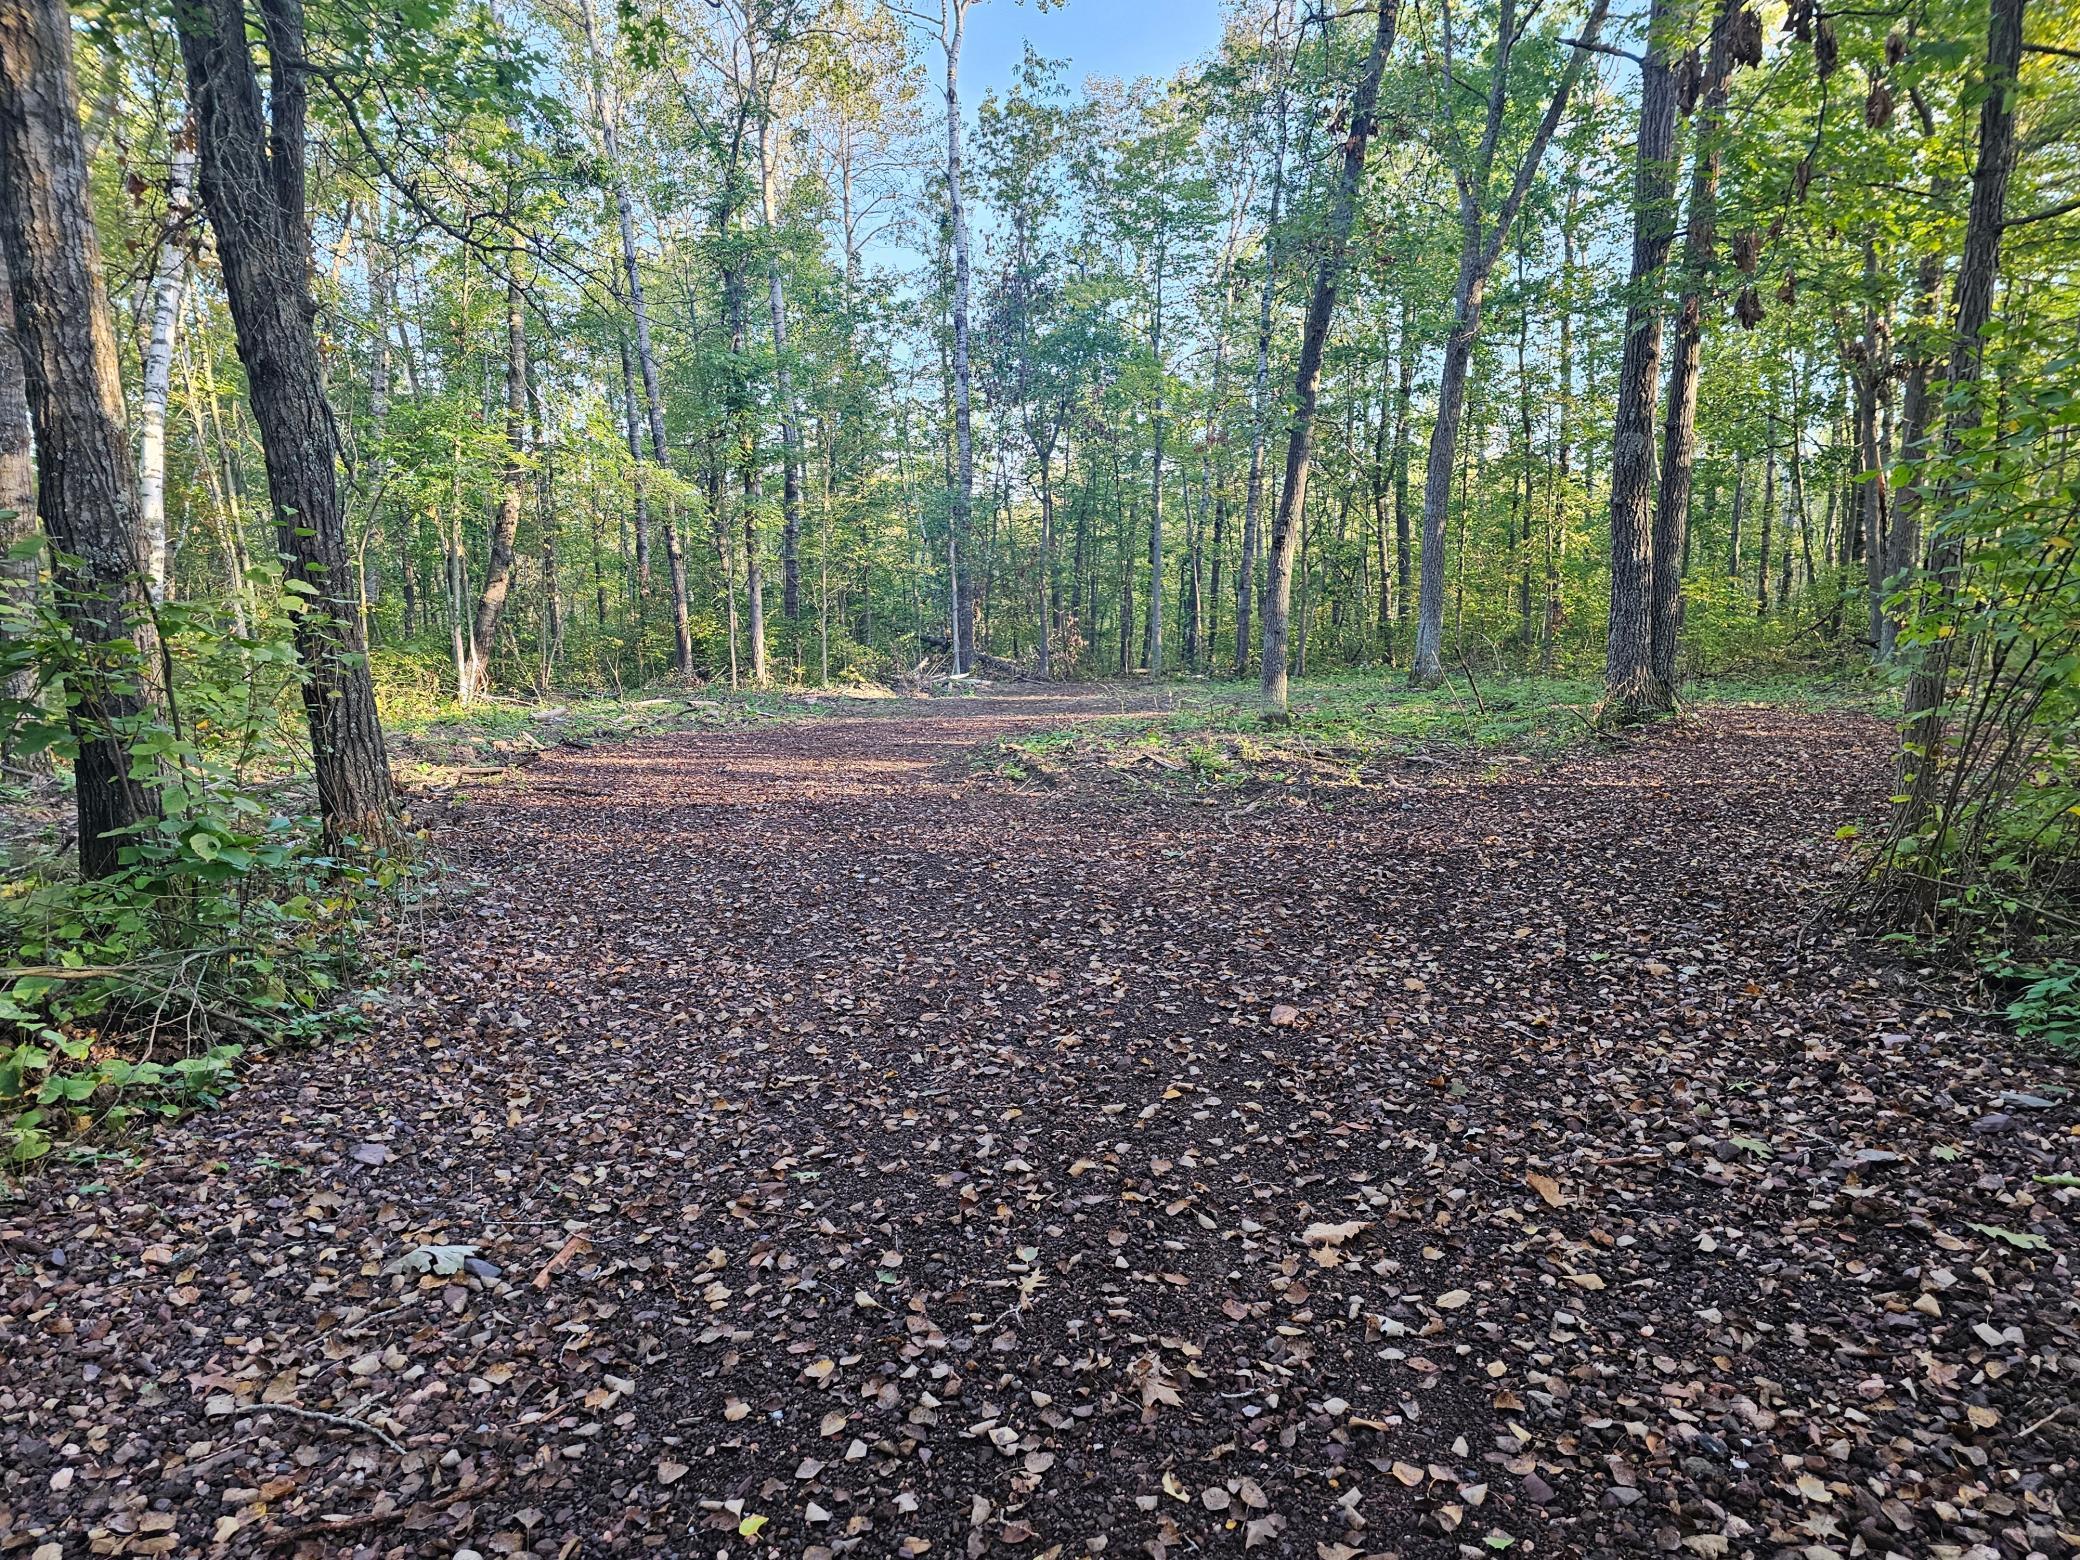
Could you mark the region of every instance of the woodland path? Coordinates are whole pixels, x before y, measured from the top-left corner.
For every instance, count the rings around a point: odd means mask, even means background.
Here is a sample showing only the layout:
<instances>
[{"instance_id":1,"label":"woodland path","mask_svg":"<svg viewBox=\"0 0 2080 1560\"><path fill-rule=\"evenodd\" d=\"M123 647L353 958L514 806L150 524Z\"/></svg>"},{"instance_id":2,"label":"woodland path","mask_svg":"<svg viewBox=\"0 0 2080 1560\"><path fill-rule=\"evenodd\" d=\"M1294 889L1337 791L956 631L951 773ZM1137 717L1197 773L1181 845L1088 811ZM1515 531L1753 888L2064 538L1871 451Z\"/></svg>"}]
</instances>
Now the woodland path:
<instances>
[{"instance_id":1,"label":"woodland path","mask_svg":"<svg viewBox=\"0 0 2080 1560\"><path fill-rule=\"evenodd\" d=\"M161 1133L144 1167L55 1170L0 1210L0 1554L1062 1555L2060 1555L2080 1541L2076 1194L2033 1179L2080 1168L2071 1070L1987 1033L1813 924L1842 866L1833 831L1885 795L1886 732L1851 718L1712 710L1628 747L1544 764L1408 765L1362 794L1012 787L961 762L974 743L1094 709L1080 699L993 699L554 754L508 795L488 792L440 825L445 848L487 886L429 934L424 973L400 981L368 1030L265 1065L226 1106ZM478 1248L452 1279L386 1271L426 1242Z\"/></svg>"}]
</instances>

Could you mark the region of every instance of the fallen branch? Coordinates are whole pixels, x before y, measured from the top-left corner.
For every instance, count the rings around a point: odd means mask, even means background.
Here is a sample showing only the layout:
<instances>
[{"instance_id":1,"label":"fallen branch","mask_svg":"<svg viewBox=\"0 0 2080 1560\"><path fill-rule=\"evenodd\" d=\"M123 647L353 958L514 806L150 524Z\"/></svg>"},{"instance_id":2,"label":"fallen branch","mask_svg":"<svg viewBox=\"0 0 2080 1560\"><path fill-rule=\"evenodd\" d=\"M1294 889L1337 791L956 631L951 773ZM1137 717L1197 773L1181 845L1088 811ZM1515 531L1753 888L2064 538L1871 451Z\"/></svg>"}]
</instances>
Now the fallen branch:
<instances>
[{"instance_id":1,"label":"fallen branch","mask_svg":"<svg viewBox=\"0 0 2080 1560\"><path fill-rule=\"evenodd\" d=\"M377 1439L400 1456L406 1455L406 1448L384 1430L366 1421L350 1416L312 1409L289 1403L260 1404L258 1412L278 1412L344 1429L365 1433Z\"/></svg>"},{"instance_id":2,"label":"fallen branch","mask_svg":"<svg viewBox=\"0 0 2080 1560\"><path fill-rule=\"evenodd\" d=\"M538 1290L546 1290L553 1277L567 1266L577 1256L591 1249L591 1244L587 1236L581 1232L572 1234L563 1245L543 1266L536 1274L533 1283Z\"/></svg>"},{"instance_id":3,"label":"fallen branch","mask_svg":"<svg viewBox=\"0 0 2080 1560\"><path fill-rule=\"evenodd\" d=\"M384 1513L373 1513L334 1520L321 1520L294 1528L274 1531L268 1535L270 1539L285 1544L366 1527L392 1524L417 1516L432 1515L460 1502L492 1491L504 1484L504 1472L495 1472L488 1478L456 1489L438 1497L399 1507Z\"/></svg>"}]
</instances>

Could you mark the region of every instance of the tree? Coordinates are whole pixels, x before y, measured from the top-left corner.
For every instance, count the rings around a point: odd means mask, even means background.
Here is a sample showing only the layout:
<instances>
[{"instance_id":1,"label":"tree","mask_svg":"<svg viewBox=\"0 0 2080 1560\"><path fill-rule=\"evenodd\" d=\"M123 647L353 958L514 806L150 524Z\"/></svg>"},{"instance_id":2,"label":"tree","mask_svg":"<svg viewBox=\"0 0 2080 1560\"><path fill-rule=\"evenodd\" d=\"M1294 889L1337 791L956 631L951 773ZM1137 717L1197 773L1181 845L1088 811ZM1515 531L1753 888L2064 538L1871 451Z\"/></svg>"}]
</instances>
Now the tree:
<instances>
[{"instance_id":1,"label":"tree","mask_svg":"<svg viewBox=\"0 0 2080 1560\"><path fill-rule=\"evenodd\" d=\"M170 569L169 544L165 508L165 419L170 390L175 331L182 306L189 260L187 225L195 159L192 126L184 124L173 139L165 230L158 247L150 288L150 334L145 350L139 408L140 530L151 590L156 600L164 597Z\"/></svg>"},{"instance_id":2,"label":"tree","mask_svg":"<svg viewBox=\"0 0 2080 1560\"><path fill-rule=\"evenodd\" d=\"M1239 679L1247 674L1251 639L1251 613L1256 600L1255 570L1264 494L1265 451L1271 414L1270 381L1272 326L1279 281L1279 234L1287 174L1291 77L1302 37L1296 36L1291 54L1275 57L1276 86L1272 95L1276 125L1262 263L1264 267L1256 335L1256 360L1251 400L1251 442L1240 557L1237 573L1237 622L1235 674ZM1274 3L1268 32L1274 52L1289 20L1288 4Z\"/></svg>"},{"instance_id":3,"label":"tree","mask_svg":"<svg viewBox=\"0 0 2080 1560\"><path fill-rule=\"evenodd\" d=\"M69 16L56 0L0 6L0 242L13 318L0 317L0 355L13 359L0 381L0 456L8 459L7 486L20 494L19 433L6 434L7 391L18 363L38 457L37 512L51 548L53 597L76 643L67 661L65 694L75 746L75 795L81 872L87 877L107 877L120 867L125 837L158 814L148 766L133 760L129 743L152 712L146 670L153 645L138 534L138 500L98 240L90 215L86 151L80 126Z\"/></svg>"},{"instance_id":4,"label":"tree","mask_svg":"<svg viewBox=\"0 0 2080 1560\"><path fill-rule=\"evenodd\" d=\"M1737 35L1753 21L1742 0L1721 0L1705 52L1701 108L1696 123L1684 239L1682 294L1675 313L1659 476L1652 530L1651 637L1651 682L1672 691L1677 682L1677 648L1682 619L1682 560L1687 554L1694 475L1698 379L1708 287L1716 245L1716 197L1723 152L1722 141Z\"/></svg>"},{"instance_id":5,"label":"tree","mask_svg":"<svg viewBox=\"0 0 2080 1560\"><path fill-rule=\"evenodd\" d=\"M1303 517L1312 451L1312 436L1324 353L1342 276L1367 147L1376 127L1374 117L1382 74L1393 47L1400 0L1379 0L1371 49L1352 93L1342 167L1327 219L1326 238L1304 326L1293 395L1285 473L1270 539L1263 620L1261 691L1266 711L1283 718L1288 710L1287 642L1293 562Z\"/></svg>"},{"instance_id":6,"label":"tree","mask_svg":"<svg viewBox=\"0 0 2080 1560\"><path fill-rule=\"evenodd\" d=\"M1451 160L1461 229L1461 246L1426 470L1417 632L1410 677L1413 686L1429 686L1441 681L1447 522L1469 371L1488 280L1602 28L1609 0L1593 0L1578 39L1563 41L1574 51L1561 70L1546 110L1517 161L1499 205L1490 213L1491 183L1508 116L1510 69L1520 33L1514 0L1501 0L1490 64L1485 120L1479 143L1469 154L1459 139L1452 102L1458 87L1452 64L1452 31L1448 13L1442 27L1443 132L1456 154Z\"/></svg>"},{"instance_id":7,"label":"tree","mask_svg":"<svg viewBox=\"0 0 2080 1560\"><path fill-rule=\"evenodd\" d=\"M37 532L32 428L4 244L0 244L0 612L19 622L36 609L39 572L33 549ZM35 667L24 664L0 679L0 698L16 709L27 709L37 696ZM0 761L22 766L24 756L17 751L15 721L11 716L0 720Z\"/></svg>"},{"instance_id":8,"label":"tree","mask_svg":"<svg viewBox=\"0 0 2080 1560\"><path fill-rule=\"evenodd\" d=\"M1983 415L1978 387L1999 272L2008 187L2015 160L2016 101L2023 40L2024 0L1992 0L1989 13L1984 95L1980 109L1966 233L1952 300L1952 350L1946 378L1944 450L1953 459L1961 453ZM1938 636L1914 668L1907 687L1903 758L1906 786L1896 831L1909 837L1920 832L1937 806L1954 635ZM1938 531L1928 561L1934 598L1926 610L1941 614L1957 590L1964 563L1963 535L1955 528ZM1924 876L1918 898L1927 901L1940 887L1935 878ZM1958 495L1954 488L1941 497L1954 502Z\"/></svg>"},{"instance_id":9,"label":"tree","mask_svg":"<svg viewBox=\"0 0 2080 1560\"><path fill-rule=\"evenodd\" d=\"M488 693L490 664L498 627L511 587L515 562L515 544L527 476L527 357L524 311L524 287L517 251L507 257L504 318L507 345L505 378L506 400L505 434L506 452L502 470L500 503L491 531L487 566L471 622L465 687L473 697Z\"/></svg>"},{"instance_id":10,"label":"tree","mask_svg":"<svg viewBox=\"0 0 2080 1560\"><path fill-rule=\"evenodd\" d=\"M306 196L307 51L300 0L261 0L260 25L270 59L268 107L264 107L242 0L194 0L177 8L175 20L199 132L200 188L212 228L263 448L280 552L299 603L295 632L321 815L333 839L382 840L391 828L391 783L349 559L337 472L339 444L312 322Z\"/></svg>"},{"instance_id":11,"label":"tree","mask_svg":"<svg viewBox=\"0 0 2080 1560\"><path fill-rule=\"evenodd\" d=\"M1611 708L1634 716L1669 708L1675 690L1655 674L1652 651L1654 438L1662 337L1662 274L1673 239L1676 160L1677 86L1669 61L1675 17L1669 0L1654 0L1647 24L1646 54L1641 61L1640 109L1632 200L1634 232L1614 430L1610 496L1611 576L1606 668L1606 700Z\"/></svg>"}]
</instances>

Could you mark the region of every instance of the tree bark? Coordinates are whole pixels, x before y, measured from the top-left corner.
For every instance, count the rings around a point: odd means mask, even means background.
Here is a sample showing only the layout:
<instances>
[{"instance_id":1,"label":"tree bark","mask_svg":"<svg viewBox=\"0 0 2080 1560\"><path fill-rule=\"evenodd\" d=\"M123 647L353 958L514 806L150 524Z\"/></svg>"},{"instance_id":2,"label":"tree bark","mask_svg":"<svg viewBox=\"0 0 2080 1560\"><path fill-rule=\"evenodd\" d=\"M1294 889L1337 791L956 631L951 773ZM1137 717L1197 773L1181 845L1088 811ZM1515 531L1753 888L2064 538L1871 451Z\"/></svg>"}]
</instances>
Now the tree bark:
<instances>
[{"instance_id":1,"label":"tree bark","mask_svg":"<svg viewBox=\"0 0 2080 1560\"><path fill-rule=\"evenodd\" d=\"M1148 552L1149 572L1149 605L1145 627L1144 660L1151 675L1161 675L1163 656L1164 490L1163 485L1166 431L1163 382L1162 329L1163 244L1159 239L1154 281L1151 350L1155 368L1150 535Z\"/></svg>"},{"instance_id":2,"label":"tree bark","mask_svg":"<svg viewBox=\"0 0 2080 1560\"><path fill-rule=\"evenodd\" d=\"M56 0L13 0L0 8L0 257L5 260L9 312L0 316L0 446L0 505L23 496L28 466L15 407L26 399L38 462L37 509L54 554L54 597L79 645L65 678L76 744L75 791L81 872L105 878L119 868L123 834L157 815L157 794L133 774L128 739L150 712L150 622L143 596L135 471L124 425L124 401L90 200L68 13Z\"/></svg>"},{"instance_id":3,"label":"tree bark","mask_svg":"<svg viewBox=\"0 0 2080 1560\"><path fill-rule=\"evenodd\" d=\"M1695 423L1704 316L1715 250L1716 197L1722 158L1721 138L1728 103L1732 32L1745 0L1722 0L1707 47L1702 105L1696 124L1683 256L1683 290L1676 317L1663 428L1661 467L1653 521L1650 670L1654 683L1671 691L1677 686L1677 650L1683 615L1681 586L1683 562L1688 557L1695 460Z\"/></svg>"},{"instance_id":4,"label":"tree bark","mask_svg":"<svg viewBox=\"0 0 2080 1560\"><path fill-rule=\"evenodd\" d=\"M1606 700L1610 708L1633 717L1665 710L1673 703L1673 687L1655 674L1652 652L1654 433L1662 338L1661 285L1674 234L1677 89L1668 58L1671 0L1653 0L1648 23L1648 50L1641 62L1641 101L1633 185L1634 234L1619 385L1615 408L1610 488L1611 576L1606 665Z\"/></svg>"},{"instance_id":5,"label":"tree bark","mask_svg":"<svg viewBox=\"0 0 2080 1560\"><path fill-rule=\"evenodd\" d=\"M33 469L31 416L27 401L21 345L16 331L12 290L4 245L0 245L0 612L17 621L34 610L38 599L39 567L35 556L16 556L15 548L37 536L35 475ZM0 685L0 697L15 706L15 713L0 717L0 760L18 769L30 766L15 748L16 721L36 695L36 675L27 668L8 675ZM32 761L39 770L48 765L48 754L38 753Z\"/></svg>"},{"instance_id":6,"label":"tree bark","mask_svg":"<svg viewBox=\"0 0 2080 1560\"><path fill-rule=\"evenodd\" d=\"M1415 350L1413 342L1414 304L1412 292L1404 296L1399 331L1399 358L1395 396L1393 446L1393 500L1395 543L1394 559L1395 627L1397 640L1412 616L1413 552L1409 505L1409 419L1411 407Z\"/></svg>"},{"instance_id":7,"label":"tree bark","mask_svg":"<svg viewBox=\"0 0 2080 1560\"><path fill-rule=\"evenodd\" d=\"M1516 29L1514 0L1503 0L1490 76L1487 122L1473 171L1460 170L1458 183L1462 246L1453 299L1453 322L1445 344L1437 407L1426 468L1418 621L1410 674L1411 686L1430 687L1441 681L1447 522L1470 364L1488 278L1598 38L1608 10L1608 0L1594 0L1575 47L1490 228L1480 208L1504 122L1509 61Z\"/></svg>"},{"instance_id":8,"label":"tree bark","mask_svg":"<svg viewBox=\"0 0 2080 1560\"><path fill-rule=\"evenodd\" d=\"M969 238L964 205L958 77L967 7L972 0L944 0L946 176L953 272L951 311L951 370L956 466L950 498L949 553L953 671L958 674L971 668L974 651L974 606L968 574L974 473L971 403L969 296L970 290Z\"/></svg>"},{"instance_id":9,"label":"tree bark","mask_svg":"<svg viewBox=\"0 0 2080 1560\"><path fill-rule=\"evenodd\" d=\"M487 567L473 613L467 682L472 698L489 692L491 658L497 630L510 592L515 562L515 542L525 487L527 366L523 290L517 253L508 257L505 315L507 341L505 455L501 476L500 504L491 527Z\"/></svg>"},{"instance_id":10,"label":"tree bark","mask_svg":"<svg viewBox=\"0 0 2080 1560\"><path fill-rule=\"evenodd\" d=\"M308 293L309 243L305 219L305 48L300 0L261 0L261 18L269 54L270 104L265 112L241 0L198 0L175 11L190 94L199 122L200 185L212 226L267 468L280 550L301 603L295 627L321 812L328 836L375 841L390 834L391 781L362 635L337 480L338 443L312 323L317 308Z\"/></svg>"},{"instance_id":11,"label":"tree bark","mask_svg":"<svg viewBox=\"0 0 2080 1560\"><path fill-rule=\"evenodd\" d=\"M165 422L170 393L175 336L182 309L190 253L183 229L188 221L195 159L192 126L184 124L173 137L166 221L156 256L150 288L150 328L144 354L139 411L139 493L141 541L153 600L165 600L171 565L165 506Z\"/></svg>"},{"instance_id":12,"label":"tree bark","mask_svg":"<svg viewBox=\"0 0 2080 1560\"><path fill-rule=\"evenodd\" d=\"M788 353L788 333L783 280L778 249L779 217L777 175L778 145L769 121L761 119L761 191L764 222L772 252L768 256L768 292L775 361L776 388L783 447L783 501L781 551L783 579L783 612L792 626L800 614L800 578L799 547L802 501L802 468L800 414L795 399Z\"/></svg>"},{"instance_id":13,"label":"tree bark","mask_svg":"<svg viewBox=\"0 0 2080 1560\"><path fill-rule=\"evenodd\" d=\"M1305 321L1295 380L1285 475L1268 547L1261 659L1261 696L1266 712L1282 718L1288 713L1288 630L1294 557L1301 534L1312 453L1312 436L1324 352L1345 265L1350 231L1370 138L1376 128L1375 111L1380 83L1397 31L1399 0L1379 0L1372 46L1353 93L1341 171L1326 225L1326 241Z\"/></svg>"},{"instance_id":14,"label":"tree bark","mask_svg":"<svg viewBox=\"0 0 2080 1560\"><path fill-rule=\"evenodd\" d=\"M1956 456L1982 416L1976 389L1983 363L1985 336L1999 274L1999 252L2008 186L2015 159L2015 122L2025 0L1991 0L1986 76L1988 91L1981 105L1965 243L1953 291L1952 353L1947 374L1945 453ZM1956 635L1934 639L1913 669L1905 696L1907 723L1901 748L1907 795L1898 822L1900 832L1911 836L1925 827L1934 811L1943 758L1944 714ZM1962 533L1941 529L1939 520L1928 557L1936 611L1953 608L1965 563ZM1927 880L1922 897L1931 902L1940 885Z\"/></svg>"},{"instance_id":15,"label":"tree bark","mask_svg":"<svg viewBox=\"0 0 2080 1560\"><path fill-rule=\"evenodd\" d=\"M1290 131L1290 78L1299 47L1296 41L1294 56L1286 61L1277 92L1277 135L1265 239L1265 274L1259 301L1256 361L1252 392L1251 446L1236 584L1237 610L1235 677L1246 677L1249 667L1253 608L1256 602L1256 568L1265 486L1265 456L1271 413L1269 380L1270 346L1280 260L1279 238ZM1288 13L1282 0L1273 7L1274 28L1282 25Z\"/></svg>"},{"instance_id":16,"label":"tree bark","mask_svg":"<svg viewBox=\"0 0 2080 1560\"><path fill-rule=\"evenodd\" d=\"M580 11L587 44L594 109L609 170L616 211L623 275L635 332L636 351L645 392L652 455L661 468L669 463L659 379L645 292L639 272L632 200L620 158L614 97L606 76L591 0L582 0ZM650 580L651 526L639 476L635 515L635 559L639 588ZM639 461L642 455L640 440L631 439L631 455ZM674 602L675 614L684 610L683 592Z\"/></svg>"}]
</instances>

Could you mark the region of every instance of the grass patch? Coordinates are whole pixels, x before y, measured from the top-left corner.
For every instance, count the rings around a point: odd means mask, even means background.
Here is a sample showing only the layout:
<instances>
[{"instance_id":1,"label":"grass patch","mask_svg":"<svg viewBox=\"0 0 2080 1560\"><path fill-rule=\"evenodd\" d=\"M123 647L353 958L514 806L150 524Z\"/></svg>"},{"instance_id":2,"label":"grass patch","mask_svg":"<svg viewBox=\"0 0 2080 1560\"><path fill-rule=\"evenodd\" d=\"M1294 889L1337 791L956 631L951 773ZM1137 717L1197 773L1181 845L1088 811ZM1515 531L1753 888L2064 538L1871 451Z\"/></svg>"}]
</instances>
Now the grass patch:
<instances>
[{"instance_id":1,"label":"grass patch","mask_svg":"<svg viewBox=\"0 0 2080 1560\"><path fill-rule=\"evenodd\" d=\"M704 691L618 698L583 697L551 702L490 697L470 704L400 699L384 708L383 719L397 780L413 788L437 788L529 762L555 746L583 746L673 732L735 728L815 718L829 713L855 713L890 698L880 690L797 692Z\"/></svg>"},{"instance_id":2,"label":"grass patch","mask_svg":"<svg viewBox=\"0 0 2080 1560\"><path fill-rule=\"evenodd\" d=\"M1105 716L998 744L981 755L982 766L1014 781L1060 778L1072 769L1138 771L1146 778L1205 786L1257 783L1364 783L1365 771L1387 761L1549 757L1601 739L1594 725L1602 684L1587 679L1525 679L1474 683L1458 672L1437 688L1417 690L1377 673L1349 673L1295 684L1284 724L1266 721L1253 683L1176 685L1162 691L1170 706L1153 714ZM1836 681L1748 680L1708 684L1691 691L1689 704L1884 713L1897 706L1896 692L1882 680L1855 678Z\"/></svg>"}]
</instances>

